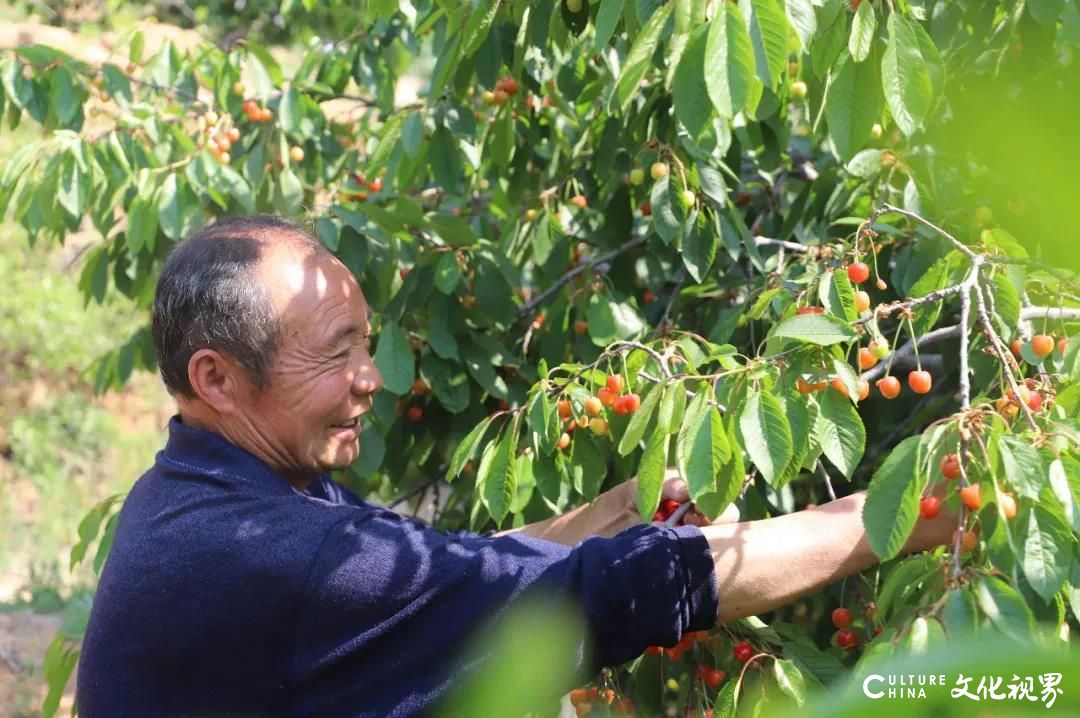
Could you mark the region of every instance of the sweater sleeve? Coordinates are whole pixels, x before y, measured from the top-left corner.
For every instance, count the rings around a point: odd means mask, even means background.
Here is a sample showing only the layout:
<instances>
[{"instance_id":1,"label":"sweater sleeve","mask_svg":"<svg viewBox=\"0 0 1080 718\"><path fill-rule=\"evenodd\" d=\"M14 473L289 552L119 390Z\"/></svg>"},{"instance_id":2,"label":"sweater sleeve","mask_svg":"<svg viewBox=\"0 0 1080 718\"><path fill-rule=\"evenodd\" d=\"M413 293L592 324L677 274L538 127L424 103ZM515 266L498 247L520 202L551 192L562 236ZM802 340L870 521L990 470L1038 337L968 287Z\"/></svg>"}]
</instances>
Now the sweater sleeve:
<instances>
[{"instance_id":1,"label":"sweater sleeve","mask_svg":"<svg viewBox=\"0 0 1080 718\"><path fill-rule=\"evenodd\" d=\"M717 589L708 543L697 527L660 528L649 525L632 527L609 539L591 538L572 548L518 534L495 537L444 533L415 523L384 510L374 510L333 525L319 549L309 575L298 626L296 669L301 683L325 669L355 664L359 656L379 656L377 665L363 667L364 674L386 672L386 680L418 666L435 666L461 647L472 631L486 624L514 600L532 590L560 593L579 602L593 638L594 668L620 663L638 656L647 645L673 645L685 632L710 628L716 623Z\"/></svg>"}]
</instances>

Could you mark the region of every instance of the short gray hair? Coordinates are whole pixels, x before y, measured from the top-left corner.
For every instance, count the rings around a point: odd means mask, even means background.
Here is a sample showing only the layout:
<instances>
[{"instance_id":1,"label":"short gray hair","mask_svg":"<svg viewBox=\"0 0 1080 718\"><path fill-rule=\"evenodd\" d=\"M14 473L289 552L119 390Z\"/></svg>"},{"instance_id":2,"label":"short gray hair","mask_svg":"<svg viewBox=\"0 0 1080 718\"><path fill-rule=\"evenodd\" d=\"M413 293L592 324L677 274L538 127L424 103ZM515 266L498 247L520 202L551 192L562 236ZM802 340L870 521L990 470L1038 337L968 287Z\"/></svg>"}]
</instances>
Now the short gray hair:
<instances>
[{"instance_id":1,"label":"short gray hair","mask_svg":"<svg viewBox=\"0 0 1080 718\"><path fill-rule=\"evenodd\" d=\"M195 395L188 376L188 364L196 351L207 347L228 354L236 360L260 391L268 387L273 364L282 336L282 326L268 289L255 272L267 246L283 240L296 248L331 257L328 250L309 234L287 220L269 215L229 217L208 226L177 245L165 261L157 283L152 318L152 332L160 374L169 394L191 398Z\"/></svg>"}]
</instances>

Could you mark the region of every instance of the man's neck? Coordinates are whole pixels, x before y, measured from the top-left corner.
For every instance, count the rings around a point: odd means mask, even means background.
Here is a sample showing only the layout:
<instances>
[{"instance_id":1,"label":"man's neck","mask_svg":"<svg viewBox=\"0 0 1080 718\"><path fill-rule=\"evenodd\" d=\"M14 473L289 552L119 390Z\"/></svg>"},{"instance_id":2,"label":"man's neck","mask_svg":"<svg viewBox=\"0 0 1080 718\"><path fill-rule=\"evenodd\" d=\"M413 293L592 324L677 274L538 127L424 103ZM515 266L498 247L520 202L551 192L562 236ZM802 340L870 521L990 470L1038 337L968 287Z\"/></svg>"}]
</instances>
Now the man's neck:
<instances>
[{"instance_id":1,"label":"man's neck","mask_svg":"<svg viewBox=\"0 0 1080 718\"><path fill-rule=\"evenodd\" d=\"M207 417L189 407L180 406L178 412L182 425L216 434L235 446L248 452L270 467L297 490L302 492L306 491L316 477L308 474L298 475L283 471L275 467L257 452L247 447L231 435L220 422L211 417Z\"/></svg>"}]
</instances>

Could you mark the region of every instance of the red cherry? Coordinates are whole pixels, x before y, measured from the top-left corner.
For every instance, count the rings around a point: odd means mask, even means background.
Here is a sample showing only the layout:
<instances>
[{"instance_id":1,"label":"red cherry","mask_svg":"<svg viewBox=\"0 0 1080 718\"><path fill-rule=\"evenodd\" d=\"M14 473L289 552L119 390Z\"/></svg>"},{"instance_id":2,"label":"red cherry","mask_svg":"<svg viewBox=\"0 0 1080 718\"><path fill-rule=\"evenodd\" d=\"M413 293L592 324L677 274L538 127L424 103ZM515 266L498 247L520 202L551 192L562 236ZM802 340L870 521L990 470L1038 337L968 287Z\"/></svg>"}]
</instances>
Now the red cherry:
<instances>
[{"instance_id":1,"label":"red cherry","mask_svg":"<svg viewBox=\"0 0 1080 718\"><path fill-rule=\"evenodd\" d=\"M848 650L851 650L857 646L858 640L856 634L850 630L840 630L836 635L837 645Z\"/></svg>"},{"instance_id":2,"label":"red cherry","mask_svg":"<svg viewBox=\"0 0 1080 718\"><path fill-rule=\"evenodd\" d=\"M744 641L734 645L734 656L739 662L746 663L754 654L754 650L749 643Z\"/></svg>"},{"instance_id":3,"label":"red cherry","mask_svg":"<svg viewBox=\"0 0 1080 718\"><path fill-rule=\"evenodd\" d=\"M913 391L918 394L925 394L929 392L932 386L932 378L929 372L922 370L916 370L910 372L908 376L908 384Z\"/></svg>"},{"instance_id":4,"label":"red cherry","mask_svg":"<svg viewBox=\"0 0 1080 718\"><path fill-rule=\"evenodd\" d=\"M626 409L626 413L632 413L638 409L640 405L640 398L637 394L629 393L623 397L624 399Z\"/></svg>"},{"instance_id":5,"label":"red cherry","mask_svg":"<svg viewBox=\"0 0 1080 718\"><path fill-rule=\"evenodd\" d=\"M961 470L957 455L953 452L944 456L940 463L940 472L946 479L953 480L958 479L961 475Z\"/></svg>"},{"instance_id":6,"label":"red cherry","mask_svg":"<svg viewBox=\"0 0 1080 718\"><path fill-rule=\"evenodd\" d=\"M713 668L707 671L704 677L704 682L713 690L717 690L726 677L726 672L722 670Z\"/></svg>"},{"instance_id":7,"label":"red cherry","mask_svg":"<svg viewBox=\"0 0 1080 718\"><path fill-rule=\"evenodd\" d=\"M1038 357L1043 358L1050 355L1054 349L1054 340L1049 335L1037 335L1031 339L1031 348L1033 353Z\"/></svg>"},{"instance_id":8,"label":"red cherry","mask_svg":"<svg viewBox=\"0 0 1080 718\"><path fill-rule=\"evenodd\" d=\"M606 388L612 393L617 394L621 392L623 387L623 379L621 375L616 374L614 375L608 375L606 379Z\"/></svg>"},{"instance_id":9,"label":"red cherry","mask_svg":"<svg viewBox=\"0 0 1080 718\"><path fill-rule=\"evenodd\" d=\"M901 388L899 380L893 376L886 376L875 383L883 397L887 399L894 399L900 394Z\"/></svg>"},{"instance_id":10,"label":"red cherry","mask_svg":"<svg viewBox=\"0 0 1080 718\"><path fill-rule=\"evenodd\" d=\"M941 499L936 496L928 496L921 499L920 504L920 516L925 519L934 519L939 515L941 503Z\"/></svg>"},{"instance_id":11,"label":"red cherry","mask_svg":"<svg viewBox=\"0 0 1080 718\"><path fill-rule=\"evenodd\" d=\"M839 629L848 628L852 623L852 614L850 610L846 608L841 607L833 610L832 615L832 621L835 627Z\"/></svg>"},{"instance_id":12,"label":"red cherry","mask_svg":"<svg viewBox=\"0 0 1080 718\"><path fill-rule=\"evenodd\" d=\"M870 275L869 267L864 262L856 262L847 266L847 273L850 280L856 284L860 284L866 281Z\"/></svg>"},{"instance_id":13,"label":"red cherry","mask_svg":"<svg viewBox=\"0 0 1080 718\"><path fill-rule=\"evenodd\" d=\"M408 409L408 417L410 421L417 423L423 420L424 414L423 408L419 406L414 405Z\"/></svg>"},{"instance_id":14,"label":"red cherry","mask_svg":"<svg viewBox=\"0 0 1080 718\"><path fill-rule=\"evenodd\" d=\"M969 510L975 511L981 508L980 488L979 484L973 484L963 487L960 491L961 500Z\"/></svg>"}]
</instances>

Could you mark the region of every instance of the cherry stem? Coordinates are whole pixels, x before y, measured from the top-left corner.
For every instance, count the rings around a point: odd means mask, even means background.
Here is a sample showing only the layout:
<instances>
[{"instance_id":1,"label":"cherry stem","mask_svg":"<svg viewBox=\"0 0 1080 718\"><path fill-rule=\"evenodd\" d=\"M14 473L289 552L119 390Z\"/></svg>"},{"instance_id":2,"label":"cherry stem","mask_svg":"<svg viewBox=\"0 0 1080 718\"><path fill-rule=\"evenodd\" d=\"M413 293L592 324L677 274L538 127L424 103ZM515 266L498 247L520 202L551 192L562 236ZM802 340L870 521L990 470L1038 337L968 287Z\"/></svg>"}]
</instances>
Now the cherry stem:
<instances>
[{"instance_id":1,"label":"cherry stem","mask_svg":"<svg viewBox=\"0 0 1080 718\"><path fill-rule=\"evenodd\" d=\"M921 366L921 362L919 354L917 338L910 315L904 317L907 323L912 342L913 349L916 362L917 371L922 371Z\"/></svg>"}]
</instances>

